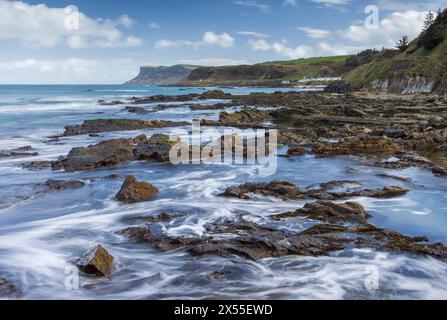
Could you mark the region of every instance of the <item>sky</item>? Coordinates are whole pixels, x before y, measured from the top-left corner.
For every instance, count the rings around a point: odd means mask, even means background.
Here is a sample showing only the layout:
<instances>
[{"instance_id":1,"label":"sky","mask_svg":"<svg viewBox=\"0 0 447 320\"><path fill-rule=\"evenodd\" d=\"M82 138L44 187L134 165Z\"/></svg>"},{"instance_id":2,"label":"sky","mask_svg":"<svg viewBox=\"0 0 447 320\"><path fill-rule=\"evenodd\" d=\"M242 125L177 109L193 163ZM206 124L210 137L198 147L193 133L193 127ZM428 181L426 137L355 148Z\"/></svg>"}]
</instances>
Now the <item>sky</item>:
<instances>
[{"instance_id":1,"label":"sky","mask_svg":"<svg viewBox=\"0 0 447 320\"><path fill-rule=\"evenodd\" d=\"M122 83L136 76L141 65L166 65L183 64L206 65L231 65L256 63L265 61L299 59L308 57L350 54L369 48L392 47L401 36L406 35L411 39L416 37L421 30L424 18L428 11L447 7L447 0L177 0L94 0L28 0L24 1L0 0L0 84L99 84Z\"/></svg>"}]
</instances>

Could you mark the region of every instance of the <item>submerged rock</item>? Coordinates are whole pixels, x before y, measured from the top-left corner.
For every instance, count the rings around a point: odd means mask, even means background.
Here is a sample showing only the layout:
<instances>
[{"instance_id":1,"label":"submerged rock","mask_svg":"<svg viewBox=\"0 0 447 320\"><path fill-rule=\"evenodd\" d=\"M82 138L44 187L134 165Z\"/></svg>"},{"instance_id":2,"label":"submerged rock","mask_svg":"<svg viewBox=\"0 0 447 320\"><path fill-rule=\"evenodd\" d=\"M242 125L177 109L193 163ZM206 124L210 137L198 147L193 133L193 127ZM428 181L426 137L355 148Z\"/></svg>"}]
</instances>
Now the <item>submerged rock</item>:
<instances>
[{"instance_id":1,"label":"submerged rock","mask_svg":"<svg viewBox=\"0 0 447 320\"><path fill-rule=\"evenodd\" d=\"M65 129L64 136L70 136L87 134L94 133L104 132L123 131L129 131L147 129L172 127L188 125L191 123L187 122L177 122L158 120L147 121L134 119L97 119L95 120L87 120L81 125L67 126Z\"/></svg>"},{"instance_id":2,"label":"submerged rock","mask_svg":"<svg viewBox=\"0 0 447 320\"><path fill-rule=\"evenodd\" d=\"M21 166L23 169L34 170L39 170L51 167L51 162L49 161L34 161L30 162L22 163Z\"/></svg>"},{"instance_id":3,"label":"submerged rock","mask_svg":"<svg viewBox=\"0 0 447 320\"><path fill-rule=\"evenodd\" d=\"M12 151L8 152L0 152L0 158L11 158L30 157L37 156L40 155L36 152L31 152L33 153L27 152L15 151Z\"/></svg>"},{"instance_id":4,"label":"submerged rock","mask_svg":"<svg viewBox=\"0 0 447 320\"><path fill-rule=\"evenodd\" d=\"M305 217L314 220L324 221L329 223L342 222L346 222L359 223L363 224L367 223L367 219L371 217L366 211L365 209L361 204L353 202L340 203L336 203L328 201L320 201L307 204L301 209L297 210L294 212L289 212L273 216L273 220L280 220L284 218L299 217Z\"/></svg>"},{"instance_id":5,"label":"submerged rock","mask_svg":"<svg viewBox=\"0 0 447 320\"><path fill-rule=\"evenodd\" d=\"M127 107L122 111L130 112L128 113L133 113L142 115L146 114L151 113L151 112L142 107Z\"/></svg>"},{"instance_id":6,"label":"submerged rock","mask_svg":"<svg viewBox=\"0 0 447 320\"><path fill-rule=\"evenodd\" d=\"M71 181L55 180L51 179L47 181L46 181L44 185L48 190L53 191L61 191L81 188L85 186L85 183L81 181L75 180Z\"/></svg>"},{"instance_id":7,"label":"submerged rock","mask_svg":"<svg viewBox=\"0 0 447 320\"><path fill-rule=\"evenodd\" d=\"M117 193L116 197L119 201L129 203L134 203L139 202L146 201L153 197L159 193L158 189L148 183L144 182L138 182L136 178L132 176L127 177L122 186L120 191Z\"/></svg>"},{"instance_id":8,"label":"submerged rock","mask_svg":"<svg viewBox=\"0 0 447 320\"><path fill-rule=\"evenodd\" d=\"M10 283L6 280L2 278L0 278L0 298L4 298L15 299L19 298L22 295L18 288L14 285Z\"/></svg>"},{"instance_id":9,"label":"submerged rock","mask_svg":"<svg viewBox=\"0 0 447 320\"><path fill-rule=\"evenodd\" d=\"M87 274L99 276L111 276L113 270L114 264L114 257L108 253L106 249L105 250L103 246L99 245L85 253L76 263L76 266L82 271Z\"/></svg>"}]
</instances>

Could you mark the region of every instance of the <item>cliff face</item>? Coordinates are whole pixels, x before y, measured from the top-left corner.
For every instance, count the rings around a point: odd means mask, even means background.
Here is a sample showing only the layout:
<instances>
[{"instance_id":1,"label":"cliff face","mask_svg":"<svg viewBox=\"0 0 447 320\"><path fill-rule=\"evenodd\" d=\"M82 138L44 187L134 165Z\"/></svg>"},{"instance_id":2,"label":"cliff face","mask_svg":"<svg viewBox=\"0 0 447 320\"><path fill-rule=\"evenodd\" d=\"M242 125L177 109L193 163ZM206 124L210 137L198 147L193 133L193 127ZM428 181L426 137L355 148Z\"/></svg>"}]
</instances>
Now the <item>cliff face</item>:
<instances>
[{"instance_id":1,"label":"cliff face","mask_svg":"<svg viewBox=\"0 0 447 320\"><path fill-rule=\"evenodd\" d=\"M346 80L350 83L365 90L374 91L398 93L432 93L447 94L447 10L444 10L436 19L433 25L427 30L421 33L419 37L409 44L411 45L403 53L395 52L393 56L385 58L378 56L371 63L358 67L347 75Z\"/></svg>"},{"instance_id":2,"label":"cliff face","mask_svg":"<svg viewBox=\"0 0 447 320\"><path fill-rule=\"evenodd\" d=\"M179 83L187 78L191 72L193 70L198 67L187 65L173 65L175 66L164 67L166 66L155 67L145 66L141 67L139 75L135 78L125 84L150 84L167 85Z\"/></svg>"}]
</instances>

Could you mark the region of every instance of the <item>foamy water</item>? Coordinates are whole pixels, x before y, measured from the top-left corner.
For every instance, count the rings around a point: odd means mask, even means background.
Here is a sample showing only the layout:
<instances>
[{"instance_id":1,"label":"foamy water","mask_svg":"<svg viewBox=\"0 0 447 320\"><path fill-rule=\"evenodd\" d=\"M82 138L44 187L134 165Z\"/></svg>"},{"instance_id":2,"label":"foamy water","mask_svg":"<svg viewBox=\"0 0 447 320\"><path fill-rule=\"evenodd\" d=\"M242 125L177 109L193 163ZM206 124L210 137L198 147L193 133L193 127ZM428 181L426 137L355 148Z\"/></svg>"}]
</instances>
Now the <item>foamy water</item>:
<instances>
[{"instance_id":1,"label":"foamy water","mask_svg":"<svg viewBox=\"0 0 447 320\"><path fill-rule=\"evenodd\" d=\"M238 257L225 258L213 256L194 258L183 250L163 252L121 236L116 232L139 223L133 218L165 212L183 211L187 214L167 223L158 223L154 227L158 232L171 236L202 236L207 224L221 218L237 218L241 212L249 213L245 218L255 222L297 232L310 226L306 219L293 219L284 224L270 221L269 215L299 209L306 201L288 201L258 196L248 200L220 198L216 196L230 186L252 181L287 180L303 187L335 180L354 180L369 188L398 185L411 190L406 196L390 199L356 198L352 200L362 203L373 216L370 222L410 235L425 235L436 241L447 242L447 180L420 169L412 168L399 171L363 166L363 160L354 157L318 159L311 156L299 157L292 159L278 157L278 170L273 177L259 178L256 166L214 165L189 165L177 166L139 162L88 172L53 172L49 169L30 171L19 166L22 162L36 160L53 160L77 146L86 146L110 138L135 136L139 134L176 133L191 127L101 134L97 137L81 136L64 138L58 143L48 143L48 136L63 132L64 126L96 118L131 118L188 121L199 118L217 119L219 110L192 111L185 107L176 107L141 116L123 112L124 106L99 106L96 101L123 99L138 94L181 94L204 91L199 89L115 86L73 86L64 88L56 87L0 87L0 149L9 149L31 144L40 156L23 159L0 159L0 276L16 284L24 292L24 298L41 299L248 299L447 299L447 263L436 259L378 252L371 250L350 250L327 258L287 257L252 262ZM84 251L97 244L103 244L116 259L116 270L110 279L81 277L81 290L65 289L66 270ZM156 186L161 194L150 202L128 205L122 204L113 199L124 179L104 179L111 174L133 175ZM87 183L84 188L56 193L36 193L40 184L49 179L82 180ZM379 274L379 288L371 290L365 285L372 267ZM411 179L411 183L377 176L381 172ZM208 275L214 272L225 272L226 278L221 281L210 281ZM239 94L248 93L249 89L225 90ZM159 104L144 106L149 110Z\"/></svg>"}]
</instances>

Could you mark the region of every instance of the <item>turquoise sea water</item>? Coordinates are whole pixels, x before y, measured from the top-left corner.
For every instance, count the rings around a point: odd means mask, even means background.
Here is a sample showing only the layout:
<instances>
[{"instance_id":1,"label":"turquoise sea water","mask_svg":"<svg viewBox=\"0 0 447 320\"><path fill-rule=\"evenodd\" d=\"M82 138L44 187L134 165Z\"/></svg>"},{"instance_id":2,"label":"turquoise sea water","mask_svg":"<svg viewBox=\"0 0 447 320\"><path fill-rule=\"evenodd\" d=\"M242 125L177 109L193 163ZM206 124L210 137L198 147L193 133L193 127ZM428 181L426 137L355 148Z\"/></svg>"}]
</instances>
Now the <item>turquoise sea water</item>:
<instances>
[{"instance_id":1,"label":"turquoise sea water","mask_svg":"<svg viewBox=\"0 0 447 320\"><path fill-rule=\"evenodd\" d=\"M447 244L447 180L420 169L389 170L365 166L365 160L353 157L319 159L309 156L292 159L278 158L278 171L271 177L259 177L253 166L217 165L173 166L137 162L91 172L53 172L49 169L30 171L20 167L21 163L34 160L54 160L77 146L87 146L109 138L135 136L139 134L173 133L184 128L105 133L98 137L82 136L64 138L57 142L49 142L47 137L62 133L66 125L82 123L85 119L106 118L131 118L172 120L217 119L219 111L191 111L186 107L169 108L142 116L123 112L124 105L102 106L97 103L100 99L115 100L160 94L175 95L204 91L217 88L183 88L147 86L84 85L80 86L0 86L0 149L6 150L29 145L40 155L30 158L0 159L0 276L20 286L26 298L151 299L191 298L268 299L353 299L447 298L447 263L433 259L363 250L354 250L324 258L288 257L251 262L237 257L229 258L211 257L196 259L181 250L165 253L122 237L116 232L135 223L132 217L179 210L187 212L186 216L158 226L160 231L169 235L200 236L209 222L224 217L236 217L241 211L250 213L250 220L269 224L268 215L299 209L306 201L289 201L260 197L251 200L223 199L215 196L229 186L252 181L288 180L302 187L335 180L356 180L368 188L398 185L411 189L406 196L390 199L352 199L363 204L373 216L372 223L410 235L424 235ZM109 279L81 278L81 290L66 290L66 267L89 248L101 242L117 259L115 274ZM162 192L154 201L124 206L113 199L123 180L103 179L110 174L133 175L156 186ZM50 179L81 179L88 183L84 188L58 193L37 193L41 184ZM368 291L364 284L370 266L379 271L380 290ZM206 282L206 274L221 270L229 271L228 280L221 282ZM275 92L277 88L220 88L235 94L244 94L255 91ZM300 231L309 224L303 220L292 220L282 227L292 231ZM411 183L380 177L381 173L410 178ZM144 106L149 110L157 104ZM206 101L210 104L220 101Z\"/></svg>"}]
</instances>

